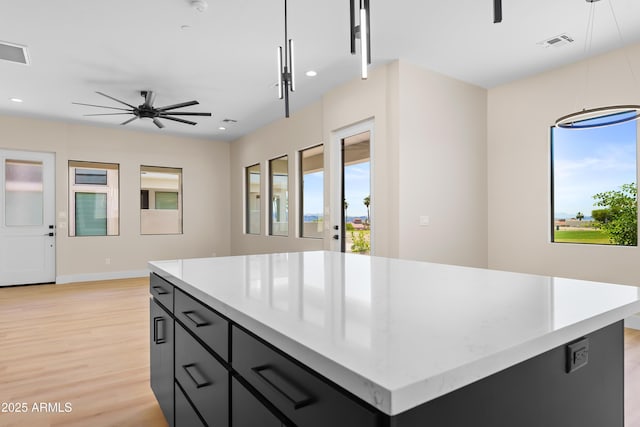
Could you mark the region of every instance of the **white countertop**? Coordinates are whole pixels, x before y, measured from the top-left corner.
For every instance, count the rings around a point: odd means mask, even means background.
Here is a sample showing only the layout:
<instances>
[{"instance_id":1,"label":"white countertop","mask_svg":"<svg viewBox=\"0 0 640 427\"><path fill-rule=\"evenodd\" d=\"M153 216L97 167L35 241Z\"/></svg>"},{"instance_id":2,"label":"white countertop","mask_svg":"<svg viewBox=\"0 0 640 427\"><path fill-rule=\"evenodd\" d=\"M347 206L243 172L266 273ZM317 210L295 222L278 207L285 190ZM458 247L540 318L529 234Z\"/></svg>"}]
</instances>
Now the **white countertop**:
<instances>
[{"instance_id":1,"label":"white countertop","mask_svg":"<svg viewBox=\"0 0 640 427\"><path fill-rule=\"evenodd\" d=\"M161 261L149 263L150 269L267 341L389 415L397 414L490 375L640 311L639 288L626 286L367 256L318 251L310 252Z\"/></svg>"}]
</instances>

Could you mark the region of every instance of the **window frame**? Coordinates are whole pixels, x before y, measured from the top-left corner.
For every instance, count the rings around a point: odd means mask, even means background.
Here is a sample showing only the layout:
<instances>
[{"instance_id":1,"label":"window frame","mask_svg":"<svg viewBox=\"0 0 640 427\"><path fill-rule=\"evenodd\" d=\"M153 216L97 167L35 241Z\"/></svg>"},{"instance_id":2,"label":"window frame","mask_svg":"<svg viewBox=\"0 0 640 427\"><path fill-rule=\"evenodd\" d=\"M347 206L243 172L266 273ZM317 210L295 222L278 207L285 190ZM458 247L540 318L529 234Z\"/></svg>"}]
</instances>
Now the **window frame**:
<instances>
[{"instance_id":1,"label":"window frame","mask_svg":"<svg viewBox=\"0 0 640 427\"><path fill-rule=\"evenodd\" d=\"M559 128L555 125L549 127L549 198L550 202L549 233L548 241L552 244L565 245L579 245L609 247L636 248L640 247L640 244L632 245L626 245L611 243L571 242L559 242L555 241L556 221L555 214L556 200L555 187L556 181L555 174L555 160L554 156L555 150L555 146L554 130ZM623 125L631 123L635 123L636 130L635 135L635 177L634 181L637 187L640 174L639 164L640 166L640 124L638 120L624 122L613 126ZM587 119L581 121L587 121L596 120L613 115L627 114L630 112L620 112L622 113L605 114ZM596 127L588 128L582 128L570 129L569 132L587 132L601 128ZM636 221L640 228L640 208L640 198L636 197L637 214Z\"/></svg>"},{"instance_id":2,"label":"window frame","mask_svg":"<svg viewBox=\"0 0 640 427\"><path fill-rule=\"evenodd\" d=\"M68 230L69 237L107 237L120 236L120 163L73 160L68 160L67 173L68 171L68 194L69 214L67 219L69 223ZM77 234L76 209L76 193L83 193L106 194L107 225L106 234L94 235L89 235ZM90 184L84 183L76 184L76 169L95 169L107 171L107 184ZM115 211L115 218L112 216Z\"/></svg>"},{"instance_id":3,"label":"window frame","mask_svg":"<svg viewBox=\"0 0 640 427\"><path fill-rule=\"evenodd\" d=\"M309 150L312 150L321 147L323 183L322 188L322 204L324 210L324 191L325 163L324 159L325 151L324 143L321 143L298 150L298 162L299 168L298 181L298 189L299 201L298 205L299 209L298 215L299 231L299 235L298 237L306 239L324 239L324 231L321 232L319 236L305 236L304 231L304 227L305 223L304 218L305 214L304 205L305 196L304 198L304 160L303 153ZM322 212L323 216L323 222L324 220L324 212Z\"/></svg>"},{"instance_id":4,"label":"window frame","mask_svg":"<svg viewBox=\"0 0 640 427\"><path fill-rule=\"evenodd\" d=\"M269 196L268 217L268 235L276 237L289 237L289 225L290 221L289 210L289 198L290 193L289 188L290 187L289 158L289 154L285 154L268 160L268 192ZM274 190L273 181L274 176L272 163L281 159L286 159L287 165L287 171L286 175L287 179L286 188L286 221L287 223L286 234L274 234L273 207Z\"/></svg>"},{"instance_id":5,"label":"window frame","mask_svg":"<svg viewBox=\"0 0 640 427\"><path fill-rule=\"evenodd\" d=\"M261 225L262 211L262 166L260 162L244 167L244 171L245 189L244 206L245 222L244 220L245 234L250 235L260 235L262 229ZM257 198L258 214L257 231L253 233L251 226L251 205L250 201L251 189L251 175L252 173L258 176L258 189ZM251 169L257 167L257 173L251 171Z\"/></svg>"},{"instance_id":6,"label":"window frame","mask_svg":"<svg viewBox=\"0 0 640 427\"><path fill-rule=\"evenodd\" d=\"M139 232L141 236L162 235L180 235L184 234L184 214L183 177L184 173L183 168L177 167L162 166L144 165L140 165L139 169L140 203L139 212L140 228ZM172 211L177 210L178 220L178 232L143 232L143 215L149 215L156 210L163 210ZM177 175L178 179L177 192L175 189L149 188L143 187L143 172L170 174ZM158 209L156 206L156 199L155 197L157 193L167 193L165 192L177 193L177 209ZM147 205L146 209L143 204L143 192L147 190L147 195L146 199Z\"/></svg>"}]
</instances>

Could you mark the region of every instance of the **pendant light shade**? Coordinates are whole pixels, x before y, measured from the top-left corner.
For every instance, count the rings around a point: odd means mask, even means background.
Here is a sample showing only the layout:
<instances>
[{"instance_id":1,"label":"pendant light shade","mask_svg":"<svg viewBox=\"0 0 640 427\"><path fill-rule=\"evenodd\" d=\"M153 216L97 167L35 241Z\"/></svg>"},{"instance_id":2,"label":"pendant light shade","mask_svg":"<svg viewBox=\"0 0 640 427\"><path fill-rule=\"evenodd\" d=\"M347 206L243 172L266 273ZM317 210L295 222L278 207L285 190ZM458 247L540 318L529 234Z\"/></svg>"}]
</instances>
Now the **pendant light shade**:
<instances>
[{"instance_id":1,"label":"pendant light shade","mask_svg":"<svg viewBox=\"0 0 640 427\"><path fill-rule=\"evenodd\" d=\"M289 92L295 92L294 61L294 47L293 40L288 38L287 23L287 0L284 0L284 46L279 46L277 50L278 81L277 83L279 99L284 99L285 105L285 117L289 118Z\"/></svg>"}]
</instances>

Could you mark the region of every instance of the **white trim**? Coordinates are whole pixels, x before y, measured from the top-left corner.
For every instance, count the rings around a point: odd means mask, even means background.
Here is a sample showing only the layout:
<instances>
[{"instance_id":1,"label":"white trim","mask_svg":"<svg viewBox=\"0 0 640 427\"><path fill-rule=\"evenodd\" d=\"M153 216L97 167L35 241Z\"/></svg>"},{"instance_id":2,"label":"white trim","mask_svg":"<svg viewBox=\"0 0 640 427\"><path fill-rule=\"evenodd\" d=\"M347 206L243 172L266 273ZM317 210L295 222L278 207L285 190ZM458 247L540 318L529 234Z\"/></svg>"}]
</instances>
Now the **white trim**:
<instances>
[{"instance_id":1,"label":"white trim","mask_svg":"<svg viewBox=\"0 0 640 427\"><path fill-rule=\"evenodd\" d=\"M635 314L624 319L624 324L625 328L629 328L633 329L640 330L640 316L639 314Z\"/></svg>"},{"instance_id":2,"label":"white trim","mask_svg":"<svg viewBox=\"0 0 640 427\"><path fill-rule=\"evenodd\" d=\"M120 279L131 278L144 277L149 275L149 270L146 269L142 270L136 270L112 272L92 273L56 276L56 284L63 284L79 282L96 281Z\"/></svg>"}]
</instances>

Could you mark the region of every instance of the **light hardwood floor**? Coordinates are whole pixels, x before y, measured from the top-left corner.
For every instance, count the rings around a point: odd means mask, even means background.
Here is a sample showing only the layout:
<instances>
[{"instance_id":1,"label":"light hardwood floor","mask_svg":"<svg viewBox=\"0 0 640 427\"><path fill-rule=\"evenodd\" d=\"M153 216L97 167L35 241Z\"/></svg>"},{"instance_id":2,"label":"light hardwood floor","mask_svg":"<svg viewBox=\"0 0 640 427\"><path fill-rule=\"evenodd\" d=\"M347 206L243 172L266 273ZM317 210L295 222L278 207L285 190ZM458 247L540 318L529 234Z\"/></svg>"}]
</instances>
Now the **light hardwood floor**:
<instances>
[{"instance_id":1,"label":"light hardwood floor","mask_svg":"<svg viewBox=\"0 0 640 427\"><path fill-rule=\"evenodd\" d=\"M58 285L45 285L9 288L0 288L0 402L26 402L28 407L27 413L0 413L0 427L76 426L81 427L105 426L162 427L166 424L149 384L149 301L148 278ZM33 404L60 402L63 411L65 402L72 404L70 413L41 413L33 411Z\"/></svg>"},{"instance_id":2,"label":"light hardwood floor","mask_svg":"<svg viewBox=\"0 0 640 427\"><path fill-rule=\"evenodd\" d=\"M27 403L27 413L0 413L0 427L43 427L47 426L92 427L110 426L125 427L165 427L166 423L149 385L149 351L148 278L58 285L47 285L7 288L0 288L0 402ZM640 427L640 331L626 329L625 337L625 427ZM71 412L63 413L33 412L33 405L41 402L59 404L63 411L67 402L71 404Z\"/></svg>"}]
</instances>

